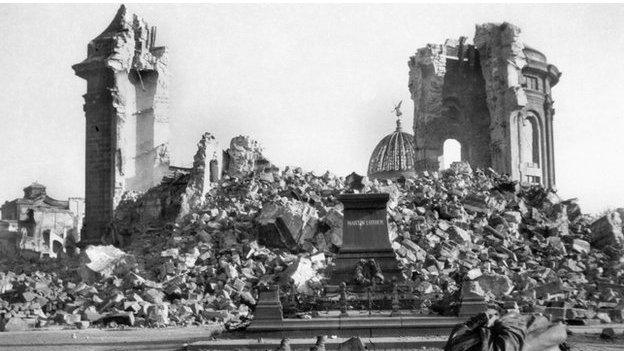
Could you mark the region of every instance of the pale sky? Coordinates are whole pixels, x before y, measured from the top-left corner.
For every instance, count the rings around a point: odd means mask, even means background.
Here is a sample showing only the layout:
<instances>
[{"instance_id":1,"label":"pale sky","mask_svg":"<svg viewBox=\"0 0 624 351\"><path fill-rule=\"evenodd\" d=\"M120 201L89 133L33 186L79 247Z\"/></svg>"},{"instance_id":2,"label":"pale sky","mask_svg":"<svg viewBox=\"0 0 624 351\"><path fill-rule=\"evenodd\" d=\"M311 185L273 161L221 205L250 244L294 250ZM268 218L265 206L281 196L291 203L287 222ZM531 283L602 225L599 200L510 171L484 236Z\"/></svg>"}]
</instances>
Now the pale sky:
<instances>
[{"instance_id":1,"label":"pale sky","mask_svg":"<svg viewBox=\"0 0 624 351\"><path fill-rule=\"evenodd\" d=\"M522 5L516 4L408 5L158 5L130 4L127 8L158 27L157 45L168 45L170 58L171 144L173 165L190 166L199 136L205 131L213 132L225 149L233 135L250 134L264 146L266 156L278 166L295 165L321 173L327 170L343 176L353 171L365 174L371 152L380 138L394 130L393 102L404 100L404 129L412 133L413 104L407 87L408 75L407 59L420 47L465 35L472 40L476 23L509 21L522 28L523 41L542 51L564 74L553 92L556 111L554 131L557 187L562 198L579 197L584 212L595 212L610 207L624 206L624 187L622 159L624 122L621 104L624 94L624 5ZM85 59L87 43L105 29L118 9L119 4L85 5L1 5L0 10L0 78L0 162L4 170L0 179L0 202L22 196L22 188L35 180L48 186L48 194L59 199L84 195L84 113L82 108L86 82L74 75L70 66Z\"/></svg>"}]
</instances>

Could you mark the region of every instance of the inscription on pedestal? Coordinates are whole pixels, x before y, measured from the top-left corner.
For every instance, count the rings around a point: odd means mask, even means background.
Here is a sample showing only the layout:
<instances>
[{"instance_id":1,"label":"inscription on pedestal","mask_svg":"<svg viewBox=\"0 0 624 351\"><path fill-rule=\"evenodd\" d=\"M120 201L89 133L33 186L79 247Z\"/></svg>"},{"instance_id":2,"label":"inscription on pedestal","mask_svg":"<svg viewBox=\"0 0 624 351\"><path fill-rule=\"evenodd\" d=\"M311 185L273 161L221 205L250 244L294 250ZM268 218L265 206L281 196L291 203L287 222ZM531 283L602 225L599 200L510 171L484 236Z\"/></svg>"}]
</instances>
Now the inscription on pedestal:
<instances>
[{"instance_id":1,"label":"inscription on pedestal","mask_svg":"<svg viewBox=\"0 0 624 351\"><path fill-rule=\"evenodd\" d=\"M384 193L380 194L344 194L339 196L339 200L344 204L343 236L343 244L336 258L330 281L334 285L342 282L353 283L356 266L361 259L374 260L380 267L385 279L402 276L397 261L389 239L386 206L390 194Z\"/></svg>"}]
</instances>

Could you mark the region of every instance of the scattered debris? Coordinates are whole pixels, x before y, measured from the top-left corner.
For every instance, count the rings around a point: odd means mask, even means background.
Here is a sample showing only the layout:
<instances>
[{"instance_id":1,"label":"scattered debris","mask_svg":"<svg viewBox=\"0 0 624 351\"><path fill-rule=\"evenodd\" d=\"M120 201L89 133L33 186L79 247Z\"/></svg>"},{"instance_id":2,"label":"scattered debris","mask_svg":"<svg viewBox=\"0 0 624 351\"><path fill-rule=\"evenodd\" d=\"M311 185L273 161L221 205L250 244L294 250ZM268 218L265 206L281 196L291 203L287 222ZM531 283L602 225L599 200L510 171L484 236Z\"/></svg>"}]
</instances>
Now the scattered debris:
<instances>
[{"instance_id":1,"label":"scattered debris","mask_svg":"<svg viewBox=\"0 0 624 351\"><path fill-rule=\"evenodd\" d=\"M449 312L435 307L437 301L448 307L459 299L462 285L491 304L522 312L541 312L561 320L621 321L624 314L624 275L623 250L617 238L622 233L616 211L596 220L581 213L574 201L561 201L554 192L535 186L522 186L492 172L457 166L446 171L423 173L416 178L373 181L351 175L349 180L327 173L320 175L304 172L299 168L265 168L261 173L270 172L272 181L254 171L236 178L225 176L201 190L207 195L190 208L182 218L172 215L159 217L141 215L147 196L153 198L155 190L126 197L116 217L129 219L117 222L117 231L132 233L123 249L111 246L89 246L78 255L71 255L59 260L46 259L31 261L21 256L0 259L0 315L5 329L56 324L82 328L92 325L116 326L123 325L148 326L223 324L232 329L246 324L251 318L260 287L279 284L285 295L300 299L321 294L329 262L342 243L342 206L336 196L342 192L392 193L388 208L390 239L405 276L428 303L432 312ZM176 180L170 180L157 187L160 195L186 191Z\"/></svg>"}]
</instances>

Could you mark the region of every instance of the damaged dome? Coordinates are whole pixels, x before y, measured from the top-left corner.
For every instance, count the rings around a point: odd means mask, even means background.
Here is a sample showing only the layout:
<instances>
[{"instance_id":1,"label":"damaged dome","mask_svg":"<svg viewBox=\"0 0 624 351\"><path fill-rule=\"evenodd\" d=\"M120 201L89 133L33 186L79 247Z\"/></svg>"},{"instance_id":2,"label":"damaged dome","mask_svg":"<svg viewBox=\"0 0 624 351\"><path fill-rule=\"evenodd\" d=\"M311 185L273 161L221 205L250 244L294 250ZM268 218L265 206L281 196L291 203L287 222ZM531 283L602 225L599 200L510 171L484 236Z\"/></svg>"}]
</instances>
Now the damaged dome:
<instances>
[{"instance_id":1,"label":"damaged dome","mask_svg":"<svg viewBox=\"0 0 624 351\"><path fill-rule=\"evenodd\" d=\"M415 175L414 166L414 155L415 151L413 137L411 134L402 131L400 120L397 120L397 127L395 131L382 139L375 148L370 159L368 169L368 177L372 179L395 179L401 177L409 177Z\"/></svg>"}]
</instances>

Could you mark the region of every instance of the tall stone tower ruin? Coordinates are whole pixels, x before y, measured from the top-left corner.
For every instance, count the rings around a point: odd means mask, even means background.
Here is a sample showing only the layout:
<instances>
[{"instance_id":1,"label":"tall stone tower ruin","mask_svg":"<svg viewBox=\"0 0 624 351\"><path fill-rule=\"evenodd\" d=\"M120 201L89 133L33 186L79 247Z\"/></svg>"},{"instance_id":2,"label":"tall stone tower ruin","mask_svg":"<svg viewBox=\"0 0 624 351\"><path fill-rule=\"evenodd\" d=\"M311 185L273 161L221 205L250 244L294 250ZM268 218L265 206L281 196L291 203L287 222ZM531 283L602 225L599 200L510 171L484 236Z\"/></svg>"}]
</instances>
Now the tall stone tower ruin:
<instances>
[{"instance_id":1,"label":"tall stone tower ruin","mask_svg":"<svg viewBox=\"0 0 624 351\"><path fill-rule=\"evenodd\" d=\"M159 183L169 167L169 156L168 145L169 133L167 49L155 46L156 29L135 15L129 17L123 4L107 29L88 44L86 59L72 67L77 75L87 81L84 108L86 119L86 152L85 225L82 237L83 244L99 243L101 236L108 231L113 212L124 192L130 190L143 191Z\"/></svg>"},{"instance_id":2,"label":"tall stone tower ruin","mask_svg":"<svg viewBox=\"0 0 624 351\"><path fill-rule=\"evenodd\" d=\"M530 183L540 183L547 187L555 187L555 177L553 141L553 120L554 112L551 88L557 84L561 74L557 68L548 62L544 54L524 44L520 39L520 28L508 23L496 24L477 25L473 45L467 45L465 36L456 41L448 40L442 45L430 44L420 49L409 60L409 87L415 107L414 116L415 170L438 170L445 140L455 138L461 145L461 158L475 167L485 168L490 167L517 180Z\"/></svg>"}]
</instances>

